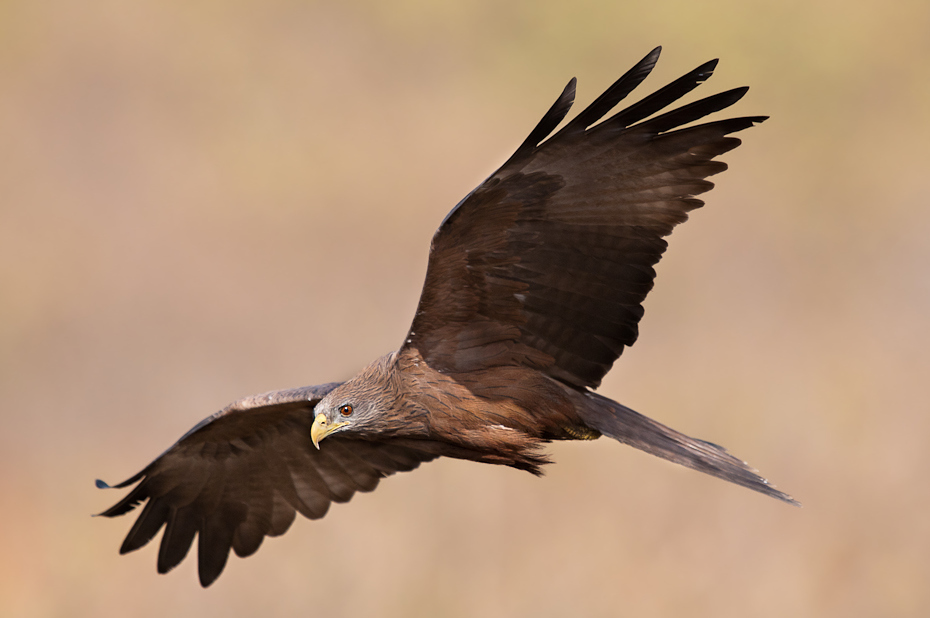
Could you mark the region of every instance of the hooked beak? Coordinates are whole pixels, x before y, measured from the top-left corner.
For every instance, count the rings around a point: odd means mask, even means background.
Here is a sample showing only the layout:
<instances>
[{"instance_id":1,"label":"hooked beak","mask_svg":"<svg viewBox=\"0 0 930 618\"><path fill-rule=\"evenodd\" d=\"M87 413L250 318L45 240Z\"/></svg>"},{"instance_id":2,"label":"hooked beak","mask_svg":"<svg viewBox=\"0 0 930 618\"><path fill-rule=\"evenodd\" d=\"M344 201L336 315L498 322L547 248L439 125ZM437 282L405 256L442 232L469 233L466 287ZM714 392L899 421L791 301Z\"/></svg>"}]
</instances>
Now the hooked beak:
<instances>
[{"instance_id":1,"label":"hooked beak","mask_svg":"<svg viewBox=\"0 0 930 618\"><path fill-rule=\"evenodd\" d=\"M310 431L311 439L315 447L319 450L320 446L319 443L327 436L341 428L349 424L349 421L330 424L327 420L325 414L319 413L315 418Z\"/></svg>"}]
</instances>

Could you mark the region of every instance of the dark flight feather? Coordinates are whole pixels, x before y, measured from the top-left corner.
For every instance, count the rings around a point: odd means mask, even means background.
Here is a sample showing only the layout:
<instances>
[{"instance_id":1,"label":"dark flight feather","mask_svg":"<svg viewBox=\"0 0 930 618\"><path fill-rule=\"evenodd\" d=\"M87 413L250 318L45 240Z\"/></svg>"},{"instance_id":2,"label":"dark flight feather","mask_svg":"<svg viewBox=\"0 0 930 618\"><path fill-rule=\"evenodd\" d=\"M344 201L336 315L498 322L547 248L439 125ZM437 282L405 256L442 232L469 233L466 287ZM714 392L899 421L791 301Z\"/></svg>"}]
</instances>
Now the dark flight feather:
<instances>
[{"instance_id":1,"label":"dark flight feather","mask_svg":"<svg viewBox=\"0 0 930 618\"><path fill-rule=\"evenodd\" d=\"M667 248L666 236L704 202L696 197L714 187L707 178L727 168L716 158L741 144L734 134L766 119L757 115L691 124L736 103L748 89L737 88L671 109L666 109L710 77L718 61L710 61L622 110L613 110L650 74L661 52L657 47L556 133L574 101L574 78L507 162L449 212L433 237L426 279L413 323L400 350L377 360L350 381L275 392L243 399L201 422L141 472L115 487L137 486L102 516L115 517L145 504L120 549L122 554L146 545L164 527L157 562L158 572L165 573L182 561L197 537L200 584L208 587L224 569L231 549L241 558L257 552L265 536L281 536L299 513L312 520L324 516L332 502L347 502L356 492L374 490L381 478L443 456L511 466L538 474L547 460L540 447L553 439L593 439L603 434L641 450L794 504L794 499L772 487L748 465L713 443L688 437L589 390L597 387L625 348L636 342L643 301L654 285L655 266ZM326 437L317 450L310 435Z\"/></svg>"},{"instance_id":2,"label":"dark flight feather","mask_svg":"<svg viewBox=\"0 0 930 618\"><path fill-rule=\"evenodd\" d=\"M309 432L315 405L336 383L247 397L204 420L129 482L141 481L124 499L99 515L110 517L121 515L148 500L119 551L124 554L146 545L165 525L158 556L158 572L167 573L184 559L197 534L200 581L206 587L223 571L231 547L241 558L256 552L265 536L280 536L290 527L297 511L312 520L324 516L331 502L347 502L356 491L373 491L380 479L398 471L408 471L438 455L406 446L365 442L334 435L326 450L316 450L309 441Z\"/></svg>"}]
</instances>

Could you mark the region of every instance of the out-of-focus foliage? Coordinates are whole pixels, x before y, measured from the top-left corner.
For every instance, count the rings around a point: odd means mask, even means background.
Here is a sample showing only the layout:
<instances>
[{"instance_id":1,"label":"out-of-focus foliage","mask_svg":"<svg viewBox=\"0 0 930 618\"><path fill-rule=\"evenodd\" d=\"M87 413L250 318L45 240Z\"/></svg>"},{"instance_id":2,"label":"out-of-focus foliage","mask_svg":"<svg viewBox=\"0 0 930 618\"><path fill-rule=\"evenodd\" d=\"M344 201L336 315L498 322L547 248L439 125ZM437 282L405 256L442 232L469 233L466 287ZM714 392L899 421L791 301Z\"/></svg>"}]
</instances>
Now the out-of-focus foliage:
<instances>
[{"instance_id":1,"label":"out-of-focus foliage","mask_svg":"<svg viewBox=\"0 0 930 618\"><path fill-rule=\"evenodd\" d=\"M930 369L930 196L927 145L930 141L930 3L913 2L426 2L7 2L0 5L0 614L13 616L192 615L451 616L925 616L930 614L930 448L930 409L924 388ZM156 576L154 547L120 558L116 550L131 521L91 519L118 497L92 488L96 476L115 482L135 472L202 417L248 393L341 379L400 342L419 296L430 235L449 208L513 151L573 74L580 79L579 103L584 105L657 43L666 49L647 91L715 56L722 59L716 75L699 93L751 85L735 113L773 117L747 133L704 208L673 235L635 347L626 351L601 391L692 435L725 444L806 505L795 509L605 441L552 446L557 463L541 481L512 470L445 460L385 481L377 492L335 507L321 522L300 521L245 562L233 558L220 581L204 592L196 583L193 555L170 576Z\"/></svg>"}]
</instances>

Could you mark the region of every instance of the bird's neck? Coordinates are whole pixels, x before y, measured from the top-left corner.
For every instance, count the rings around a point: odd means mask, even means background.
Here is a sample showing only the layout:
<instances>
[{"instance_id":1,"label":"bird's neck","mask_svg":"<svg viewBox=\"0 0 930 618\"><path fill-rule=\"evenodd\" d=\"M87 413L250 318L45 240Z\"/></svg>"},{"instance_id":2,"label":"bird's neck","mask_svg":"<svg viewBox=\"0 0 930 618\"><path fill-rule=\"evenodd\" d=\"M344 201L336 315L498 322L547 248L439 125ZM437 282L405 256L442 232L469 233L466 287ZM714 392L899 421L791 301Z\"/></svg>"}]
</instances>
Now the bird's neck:
<instances>
[{"instance_id":1,"label":"bird's neck","mask_svg":"<svg viewBox=\"0 0 930 618\"><path fill-rule=\"evenodd\" d=\"M402 382L397 389L398 396L397 405L415 433L411 437L423 438L444 445L443 455L456 458L506 465L539 473L539 466L547 461L539 452L544 440L526 431L518 419L526 413L514 403L493 402L474 393L454 376L433 369L413 350L408 349L396 357L396 374Z\"/></svg>"}]
</instances>

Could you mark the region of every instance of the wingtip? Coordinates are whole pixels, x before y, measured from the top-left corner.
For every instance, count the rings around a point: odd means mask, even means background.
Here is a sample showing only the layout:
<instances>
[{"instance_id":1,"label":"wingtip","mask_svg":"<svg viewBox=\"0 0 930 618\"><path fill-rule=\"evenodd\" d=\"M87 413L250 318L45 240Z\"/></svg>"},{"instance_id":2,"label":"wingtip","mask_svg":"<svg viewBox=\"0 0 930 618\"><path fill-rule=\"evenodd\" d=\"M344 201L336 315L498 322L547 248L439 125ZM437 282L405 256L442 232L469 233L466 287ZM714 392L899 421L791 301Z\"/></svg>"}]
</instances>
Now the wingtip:
<instances>
[{"instance_id":1,"label":"wingtip","mask_svg":"<svg viewBox=\"0 0 930 618\"><path fill-rule=\"evenodd\" d=\"M205 589L211 586L220 576L225 566L225 560L223 566L218 571L214 570L207 571L202 567L198 568L198 577L201 587Z\"/></svg>"},{"instance_id":2,"label":"wingtip","mask_svg":"<svg viewBox=\"0 0 930 618\"><path fill-rule=\"evenodd\" d=\"M113 488L109 484L104 481L100 479L96 479L95 484L96 488L101 489L106 489ZM97 517L102 515L104 513L95 513L90 515L92 517Z\"/></svg>"},{"instance_id":3,"label":"wingtip","mask_svg":"<svg viewBox=\"0 0 930 618\"><path fill-rule=\"evenodd\" d=\"M660 45L653 49L637 63L636 67L646 68L646 74L650 73L660 58L662 50L662 46Z\"/></svg>"},{"instance_id":4,"label":"wingtip","mask_svg":"<svg viewBox=\"0 0 930 618\"><path fill-rule=\"evenodd\" d=\"M568 104L573 104L576 95L577 85L577 78L573 76L566 85L561 94L559 100L567 100L571 103Z\"/></svg>"},{"instance_id":5,"label":"wingtip","mask_svg":"<svg viewBox=\"0 0 930 618\"><path fill-rule=\"evenodd\" d=\"M730 94L734 99L734 103L742 98L749 90L749 86L741 86L730 90L725 92L724 94Z\"/></svg>"},{"instance_id":6,"label":"wingtip","mask_svg":"<svg viewBox=\"0 0 930 618\"><path fill-rule=\"evenodd\" d=\"M719 58L716 58L706 62L695 69L693 72L697 80L701 82L708 80L713 74L719 62Z\"/></svg>"}]
</instances>

